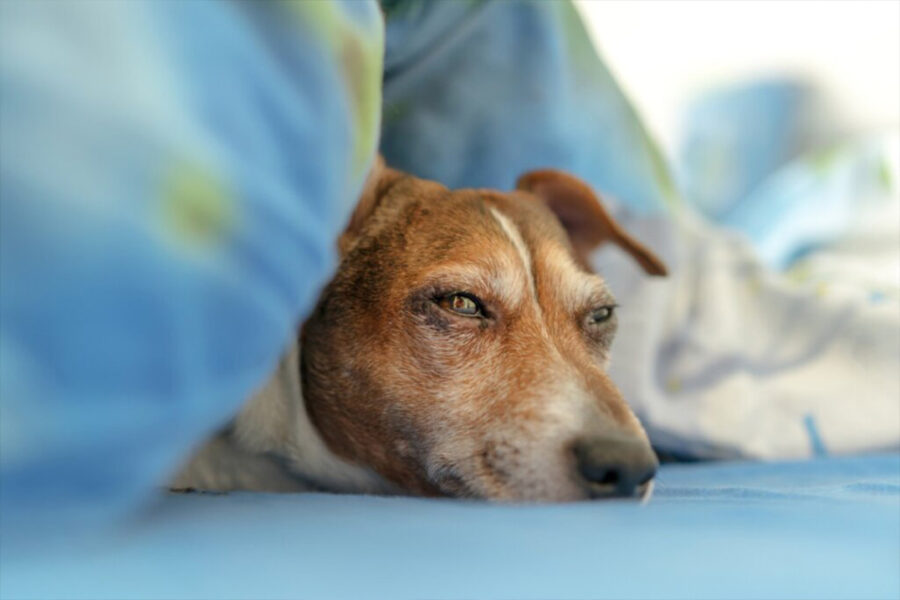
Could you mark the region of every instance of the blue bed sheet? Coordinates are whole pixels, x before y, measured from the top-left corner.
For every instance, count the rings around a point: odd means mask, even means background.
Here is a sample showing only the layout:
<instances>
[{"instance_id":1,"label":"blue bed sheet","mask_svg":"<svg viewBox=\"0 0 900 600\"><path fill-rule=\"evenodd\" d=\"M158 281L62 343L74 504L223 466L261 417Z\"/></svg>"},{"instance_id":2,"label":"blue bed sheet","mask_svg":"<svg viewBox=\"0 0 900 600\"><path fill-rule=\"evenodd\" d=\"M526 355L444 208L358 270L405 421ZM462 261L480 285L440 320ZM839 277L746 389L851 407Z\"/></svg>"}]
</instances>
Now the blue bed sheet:
<instances>
[{"instance_id":1,"label":"blue bed sheet","mask_svg":"<svg viewBox=\"0 0 900 600\"><path fill-rule=\"evenodd\" d=\"M60 541L54 549L42 544L3 562L0 593L3 598L363 598L891 598L900 596L900 454L784 463L734 463L663 466L654 498L646 507L626 501L534 506L504 506L462 501L315 494L279 495L236 493L225 495L169 495L159 500L138 519L110 536L97 535L87 542Z\"/></svg>"}]
</instances>

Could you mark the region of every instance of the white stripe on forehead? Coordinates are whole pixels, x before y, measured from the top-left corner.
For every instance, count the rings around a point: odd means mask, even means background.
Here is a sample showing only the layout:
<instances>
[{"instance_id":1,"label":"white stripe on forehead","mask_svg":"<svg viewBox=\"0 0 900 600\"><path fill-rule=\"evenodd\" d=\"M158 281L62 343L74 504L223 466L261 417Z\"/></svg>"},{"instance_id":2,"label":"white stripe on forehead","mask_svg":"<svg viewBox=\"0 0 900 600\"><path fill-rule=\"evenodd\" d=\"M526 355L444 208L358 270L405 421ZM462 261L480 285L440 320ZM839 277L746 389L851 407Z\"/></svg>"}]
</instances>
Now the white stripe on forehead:
<instances>
[{"instance_id":1,"label":"white stripe on forehead","mask_svg":"<svg viewBox=\"0 0 900 600\"><path fill-rule=\"evenodd\" d=\"M534 279L532 271L532 261L530 253L519 231L513 222L496 208L491 207L490 210L494 218L499 224L516 249L522 262L531 291L536 299L537 296Z\"/></svg>"}]
</instances>

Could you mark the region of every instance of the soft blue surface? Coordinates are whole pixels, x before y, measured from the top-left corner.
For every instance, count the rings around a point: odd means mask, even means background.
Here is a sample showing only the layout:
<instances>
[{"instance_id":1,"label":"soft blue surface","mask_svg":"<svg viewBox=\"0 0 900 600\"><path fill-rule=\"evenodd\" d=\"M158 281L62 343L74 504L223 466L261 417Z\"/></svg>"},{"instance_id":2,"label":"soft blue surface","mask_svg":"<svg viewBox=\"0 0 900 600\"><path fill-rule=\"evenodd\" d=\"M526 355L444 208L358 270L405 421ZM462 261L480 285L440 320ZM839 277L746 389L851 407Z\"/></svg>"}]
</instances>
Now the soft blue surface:
<instances>
[{"instance_id":1,"label":"soft blue surface","mask_svg":"<svg viewBox=\"0 0 900 600\"><path fill-rule=\"evenodd\" d=\"M165 497L135 522L108 537L98 536L86 543L66 542L51 550L43 543L4 561L0 592L4 598L211 598L717 598L897 598L900 593L900 454L794 463L676 465L662 468L655 497L647 507L628 502L602 502L539 506L501 506L461 501L322 495L189 495Z\"/></svg>"}]
</instances>

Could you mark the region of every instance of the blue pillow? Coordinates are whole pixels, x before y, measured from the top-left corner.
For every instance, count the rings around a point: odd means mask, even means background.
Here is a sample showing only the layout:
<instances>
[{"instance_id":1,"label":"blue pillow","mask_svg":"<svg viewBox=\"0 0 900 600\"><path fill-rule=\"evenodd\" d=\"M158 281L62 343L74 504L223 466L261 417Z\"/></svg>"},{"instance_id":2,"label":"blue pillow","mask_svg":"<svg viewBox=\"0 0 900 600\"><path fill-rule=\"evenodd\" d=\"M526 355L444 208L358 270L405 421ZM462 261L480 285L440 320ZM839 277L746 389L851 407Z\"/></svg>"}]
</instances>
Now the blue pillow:
<instances>
[{"instance_id":1,"label":"blue pillow","mask_svg":"<svg viewBox=\"0 0 900 600\"><path fill-rule=\"evenodd\" d=\"M335 263L334 241L349 213L374 152L378 129L383 23L376 4L132 2L109 3L2 3L0 23L0 209L0 395L2 402L0 449L4 527L65 522L74 513L83 526L127 512L163 482L195 442L223 424L271 369Z\"/></svg>"}]
</instances>

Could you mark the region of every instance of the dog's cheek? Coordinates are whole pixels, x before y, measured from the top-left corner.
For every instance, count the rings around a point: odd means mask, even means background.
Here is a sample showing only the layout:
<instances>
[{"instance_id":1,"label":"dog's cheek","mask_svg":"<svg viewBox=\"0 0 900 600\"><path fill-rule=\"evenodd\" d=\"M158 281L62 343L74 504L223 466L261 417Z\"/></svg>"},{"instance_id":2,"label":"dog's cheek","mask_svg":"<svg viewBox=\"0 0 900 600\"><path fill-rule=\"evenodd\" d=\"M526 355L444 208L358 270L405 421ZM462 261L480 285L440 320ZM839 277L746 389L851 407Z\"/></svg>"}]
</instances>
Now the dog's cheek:
<instances>
[{"instance_id":1,"label":"dog's cheek","mask_svg":"<svg viewBox=\"0 0 900 600\"><path fill-rule=\"evenodd\" d=\"M385 456L381 468L386 477L397 483L409 492L427 495L442 495L429 472L429 456L433 453L435 422L430 418L431 412L419 410L421 407L411 406L407 403L394 403L385 410L385 424L391 438L389 455Z\"/></svg>"},{"instance_id":2,"label":"dog's cheek","mask_svg":"<svg viewBox=\"0 0 900 600\"><path fill-rule=\"evenodd\" d=\"M460 318L445 314L445 310L435 307L429 307L419 312L411 313L398 346L404 348L404 354L402 358L403 372L412 382L427 383L430 389L440 388L448 399L454 397L457 384L465 372L483 362L485 352L490 345L483 330L477 324L459 323Z\"/></svg>"},{"instance_id":3,"label":"dog's cheek","mask_svg":"<svg viewBox=\"0 0 900 600\"><path fill-rule=\"evenodd\" d=\"M485 401L491 394L491 373L481 373L472 365L478 357L485 358L484 350L471 347L478 344L477 339L464 336L445 336L424 328L407 331L403 353L392 358L392 404L387 411L387 424L394 437L396 480L403 468L423 486L433 486L445 494L455 496L494 497L480 486L473 486L473 470L468 463L478 452L484 433L481 428L489 402Z\"/></svg>"},{"instance_id":4,"label":"dog's cheek","mask_svg":"<svg viewBox=\"0 0 900 600\"><path fill-rule=\"evenodd\" d=\"M438 375L436 366L432 364L430 372L420 364L412 363L413 357L422 358L421 353L415 353L416 343L411 347L403 342L410 342L406 327L370 325L351 333L355 342L352 356L342 354L336 346L326 350L327 357L340 363L338 378L344 383L339 388L330 390L329 412L325 417L332 437L325 440L338 454L352 454L352 459L373 469L408 493L429 496L440 495L439 491L428 478L426 459L429 453L434 424L432 418L441 414L434 411L434 380Z\"/></svg>"}]
</instances>

